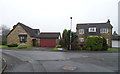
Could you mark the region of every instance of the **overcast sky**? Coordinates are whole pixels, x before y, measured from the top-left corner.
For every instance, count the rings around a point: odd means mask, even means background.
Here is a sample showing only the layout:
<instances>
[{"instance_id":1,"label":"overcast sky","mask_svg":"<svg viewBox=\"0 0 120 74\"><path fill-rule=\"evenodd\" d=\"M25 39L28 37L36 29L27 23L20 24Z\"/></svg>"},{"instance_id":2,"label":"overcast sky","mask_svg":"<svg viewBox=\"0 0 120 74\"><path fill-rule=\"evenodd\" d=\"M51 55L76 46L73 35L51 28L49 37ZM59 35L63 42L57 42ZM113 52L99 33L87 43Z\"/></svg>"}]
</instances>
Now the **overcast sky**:
<instances>
[{"instance_id":1,"label":"overcast sky","mask_svg":"<svg viewBox=\"0 0 120 74\"><path fill-rule=\"evenodd\" d=\"M108 19L110 19L111 23L113 26L114 27L113 30L114 32L114 30L118 32L118 3L120 0L0 0L0 25L4 24L5 25L6 25L12 29L12 26L16 24L18 23L16 22L20 22L26 25L36 29L40 29L41 32L61 32L65 29L70 29L70 17L72 16L73 18L72 31L76 31L76 24L79 23L99 23L107 22Z\"/></svg>"}]
</instances>

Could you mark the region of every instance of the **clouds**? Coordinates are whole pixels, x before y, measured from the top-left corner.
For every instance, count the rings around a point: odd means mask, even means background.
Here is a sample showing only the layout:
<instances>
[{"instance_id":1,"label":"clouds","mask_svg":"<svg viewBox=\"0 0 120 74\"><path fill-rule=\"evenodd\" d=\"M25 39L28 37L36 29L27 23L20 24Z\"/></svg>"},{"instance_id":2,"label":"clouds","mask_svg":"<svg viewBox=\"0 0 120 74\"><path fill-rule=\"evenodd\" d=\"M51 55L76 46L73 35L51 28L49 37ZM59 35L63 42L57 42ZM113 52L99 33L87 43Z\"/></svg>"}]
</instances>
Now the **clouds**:
<instances>
[{"instance_id":1,"label":"clouds","mask_svg":"<svg viewBox=\"0 0 120 74\"><path fill-rule=\"evenodd\" d=\"M113 24L115 30L116 28L117 30L117 15L118 17L117 8L117 4L118 0L1 0L0 4L2 8L2 23L0 24L5 24L12 28L12 26L16 24L17 22L21 22L34 28L39 28L43 31L61 31L65 28L69 29L70 27L70 21L69 17L73 16L73 26L72 30L75 31L76 27L75 29L77 23L90 22L106 22L108 18L111 19L111 23Z\"/></svg>"}]
</instances>

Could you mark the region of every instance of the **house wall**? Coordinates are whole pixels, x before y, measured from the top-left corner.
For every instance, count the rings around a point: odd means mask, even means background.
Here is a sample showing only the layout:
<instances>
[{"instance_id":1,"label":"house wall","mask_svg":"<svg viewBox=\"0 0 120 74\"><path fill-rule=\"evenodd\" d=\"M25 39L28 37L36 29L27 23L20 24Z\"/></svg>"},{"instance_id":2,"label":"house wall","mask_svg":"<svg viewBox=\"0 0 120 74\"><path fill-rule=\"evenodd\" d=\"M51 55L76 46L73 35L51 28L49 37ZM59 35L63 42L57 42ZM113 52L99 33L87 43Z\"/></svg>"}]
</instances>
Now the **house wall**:
<instances>
[{"instance_id":1,"label":"house wall","mask_svg":"<svg viewBox=\"0 0 120 74\"><path fill-rule=\"evenodd\" d=\"M19 33L27 33L20 25L17 25L13 31L7 36L7 42L8 46L10 44L18 44L19 45L20 44L19 35L18 37ZM27 34L27 42L25 42L28 46L32 46L32 37L31 37Z\"/></svg>"},{"instance_id":2,"label":"house wall","mask_svg":"<svg viewBox=\"0 0 120 74\"><path fill-rule=\"evenodd\" d=\"M108 46L111 47L112 47L112 29L110 29L109 28L108 33L101 33L101 36L107 39L108 39Z\"/></svg>"},{"instance_id":3,"label":"house wall","mask_svg":"<svg viewBox=\"0 0 120 74\"><path fill-rule=\"evenodd\" d=\"M112 47L112 38L111 40L112 36L112 28L110 29L108 29L108 33L100 33L100 37L101 36L107 39L108 39L108 46L111 47ZM87 36L85 31L84 34L79 34L79 29L77 29L76 32L80 39L81 38L86 38ZM85 28L85 30L86 30L86 29ZM87 31L87 33L88 33L88 32Z\"/></svg>"}]
</instances>

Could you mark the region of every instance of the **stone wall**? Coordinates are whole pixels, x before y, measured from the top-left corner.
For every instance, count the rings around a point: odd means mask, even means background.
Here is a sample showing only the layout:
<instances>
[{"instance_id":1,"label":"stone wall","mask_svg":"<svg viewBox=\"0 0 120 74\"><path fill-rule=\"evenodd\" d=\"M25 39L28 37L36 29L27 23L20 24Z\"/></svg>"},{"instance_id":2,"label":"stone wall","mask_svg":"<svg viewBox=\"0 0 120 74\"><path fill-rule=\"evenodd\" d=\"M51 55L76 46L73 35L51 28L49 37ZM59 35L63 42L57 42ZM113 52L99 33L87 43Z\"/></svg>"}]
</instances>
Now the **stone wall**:
<instances>
[{"instance_id":1,"label":"stone wall","mask_svg":"<svg viewBox=\"0 0 120 74\"><path fill-rule=\"evenodd\" d=\"M18 34L19 36L19 33L28 33L19 25L17 25L13 31L7 36L7 42L8 46L10 44L18 44L19 45L20 44L20 40ZM27 42L25 42L28 46L32 46L32 38L27 34Z\"/></svg>"}]
</instances>

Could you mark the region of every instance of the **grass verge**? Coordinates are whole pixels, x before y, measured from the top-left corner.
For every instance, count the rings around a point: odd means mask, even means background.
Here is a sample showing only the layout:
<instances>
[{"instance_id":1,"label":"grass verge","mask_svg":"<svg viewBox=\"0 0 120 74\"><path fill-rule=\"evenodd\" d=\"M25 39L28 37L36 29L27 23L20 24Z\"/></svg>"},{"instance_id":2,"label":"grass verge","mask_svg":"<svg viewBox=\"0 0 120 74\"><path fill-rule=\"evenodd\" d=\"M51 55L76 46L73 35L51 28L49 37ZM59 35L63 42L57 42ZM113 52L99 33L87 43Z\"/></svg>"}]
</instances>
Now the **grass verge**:
<instances>
[{"instance_id":1,"label":"grass verge","mask_svg":"<svg viewBox=\"0 0 120 74\"><path fill-rule=\"evenodd\" d=\"M57 47L53 48L50 50L57 51L67 51L67 49L61 50L58 49L60 48L55 48Z\"/></svg>"},{"instance_id":2,"label":"grass verge","mask_svg":"<svg viewBox=\"0 0 120 74\"><path fill-rule=\"evenodd\" d=\"M120 49L110 48L108 48L108 51L118 51L119 50L120 52Z\"/></svg>"},{"instance_id":3,"label":"grass verge","mask_svg":"<svg viewBox=\"0 0 120 74\"><path fill-rule=\"evenodd\" d=\"M1 48L5 49L3 48L10 49L18 49L18 47L9 47L5 45L0 45L0 49ZM32 46L30 46L28 47L23 49L31 49L35 47Z\"/></svg>"}]
</instances>

